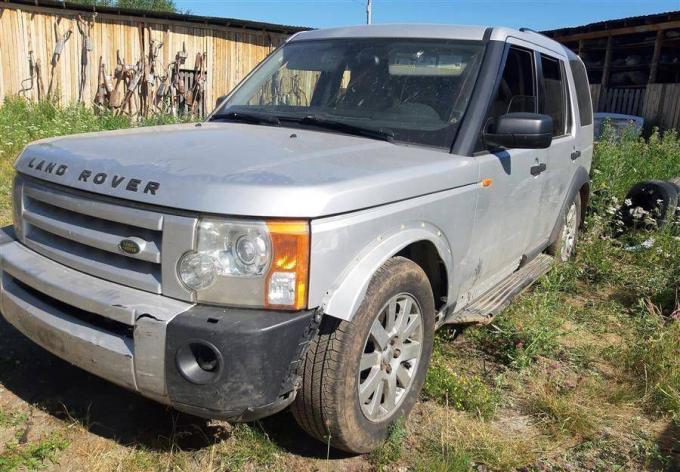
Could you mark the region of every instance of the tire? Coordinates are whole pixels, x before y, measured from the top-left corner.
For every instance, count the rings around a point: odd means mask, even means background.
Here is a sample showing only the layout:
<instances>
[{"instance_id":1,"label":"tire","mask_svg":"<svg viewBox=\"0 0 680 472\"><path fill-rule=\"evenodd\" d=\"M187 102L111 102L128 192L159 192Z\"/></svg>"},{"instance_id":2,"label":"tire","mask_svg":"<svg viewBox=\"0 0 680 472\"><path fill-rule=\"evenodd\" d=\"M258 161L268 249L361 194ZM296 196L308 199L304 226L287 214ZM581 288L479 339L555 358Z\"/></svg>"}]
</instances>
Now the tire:
<instances>
[{"instance_id":1,"label":"tire","mask_svg":"<svg viewBox=\"0 0 680 472\"><path fill-rule=\"evenodd\" d=\"M553 255L557 261L564 262L571 260L575 257L580 227L582 220L582 213L581 198L579 192L561 216L560 229L558 239L551 244L547 249L548 254ZM571 239L571 243L567 244L568 239Z\"/></svg>"},{"instance_id":2,"label":"tire","mask_svg":"<svg viewBox=\"0 0 680 472\"><path fill-rule=\"evenodd\" d=\"M676 215L678 204L678 188L673 182L657 181L644 181L636 184L630 189L625 198L624 203L620 210L621 218L626 227L634 227L639 226L643 223L641 219L635 215L633 209L640 208L648 212L655 221L658 228L662 227Z\"/></svg>"},{"instance_id":3,"label":"tire","mask_svg":"<svg viewBox=\"0 0 680 472\"><path fill-rule=\"evenodd\" d=\"M363 301L351 323L326 316L322 321L318 335L312 342L302 365L302 384L291 410L299 425L312 436L323 442L329 441L332 447L352 453L367 453L378 447L387 437L390 426L400 418L406 418L414 406L423 385L432 350L435 319L434 297L428 278L420 266L403 257L394 257L386 262L376 273L370 283ZM411 303L405 325L401 323L398 314L391 332L398 332L398 326L415 326L418 318L414 313L420 312L420 327L412 329L421 336L418 348L415 333L406 341L397 339L393 346L383 338L382 344L393 350L380 352L381 347L374 341L377 330L373 323L384 323L391 306L399 307L393 312L404 313L410 296ZM359 388L367 392L376 377L387 379L394 371L394 379L409 368L411 373L407 389L401 380L394 380L391 388L388 380L379 380L385 393L378 395L378 387L371 397L361 402ZM388 405L388 391L399 391L399 384L403 389L401 397L395 396L394 409L389 411L381 406L374 407L376 398ZM380 365L375 364L363 371L359 370L360 362L378 358ZM416 361L401 361L407 357L417 350L420 354ZM387 365L398 365L395 371Z\"/></svg>"}]
</instances>

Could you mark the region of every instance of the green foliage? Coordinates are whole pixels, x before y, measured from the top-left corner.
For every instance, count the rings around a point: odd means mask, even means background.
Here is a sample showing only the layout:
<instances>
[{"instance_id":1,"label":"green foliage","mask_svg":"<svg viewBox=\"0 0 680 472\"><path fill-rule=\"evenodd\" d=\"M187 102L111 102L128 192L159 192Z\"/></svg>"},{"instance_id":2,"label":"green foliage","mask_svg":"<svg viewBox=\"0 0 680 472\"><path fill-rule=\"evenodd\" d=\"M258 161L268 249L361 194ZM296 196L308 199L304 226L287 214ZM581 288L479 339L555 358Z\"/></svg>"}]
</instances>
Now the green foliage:
<instances>
[{"instance_id":1,"label":"green foliage","mask_svg":"<svg viewBox=\"0 0 680 472\"><path fill-rule=\"evenodd\" d=\"M28 413L17 410L9 411L10 412L0 409L0 427L7 428L14 427L18 425L22 424L26 421L28 417Z\"/></svg>"},{"instance_id":2,"label":"green foliage","mask_svg":"<svg viewBox=\"0 0 680 472\"><path fill-rule=\"evenodd\" d=\"M473 331L469 336L486 352L502 363L519 370L529 367L539 357L548 357L553 356L559 351L560 345L559 341L565 306L560 304L559 295L554 291L541 291L537 290L518 300L499 316L491 326Z\"/></svg>"},{"instance_id":3,"label":"green foliage","mask_svg":"<svg viewBox=\"0 0 680 472\"><path fill-rule=\"evenodd\" d=\"M634 330L631 342L613 352L613 356L621 358L625 367L635 381L642 400L649 408L658 413L672 415L680 425L680 322L676 321L670 322L666 320L651 306L641 306L639 317L634 320Z\"/></svg>"},{"instance_id":4,"label":"green foliage","mask_svg":"<svg viewBox=\"0 0 680 472\"><path fill-rule=\"evenodd\" d=\"M48 137L143 126L178 123L186 121L172 116L157 116L136 122L126 116L117 116L110 112L97 113L91 108L79 105L62 106L49 101L34 102L15 97L6 99L0 107L0 175L0 224L7 224L9 219L10 197L13 174L12 166L20 151L30 142Z\"/></svg>"},{"instance_id":5,"label":"green foliage","mask_svg":"<svg viewBox=\"0 0 680 472\"><path fill-rule=\"evenodd\" d=\"M97 6L114 7L130 9L135 9L148 11L169 12L177 13L178 10L173 0L75 0L75 2L90 6Z\"/></svg>"},{"instance_id":6,"label":"green foliage","mask_svg":"<svg viewBox=\"0 0 680 472\"><path fill-rule=\"evenodd\" d=\"M281 452L280 448L272 442L265 432L261 428L259 424L242 424L235 426L232 435L233 443L226 448L220 451L220 456L221 470L240 470L245 468L252 471L251 467L256 466L262 468L274 463L277 457Z\"/></svg>"},{"instance_id":7,"label":"green foliage","mask_svg":"<svg viewBox=\"0 0 680 472\"><path fill-rule=\"evenodd\" d=\"M680 139L677 131L671 130L661 133L656 129L648 140L626 135L618 142L611 140L601 140L595 147L593 162L593 176L592 190L595 195L602 196L610 195L621 199L632 186L639 181L653 179L666 180L680 176ZM595 200L595 206L601 201Z\"/></svg>"},{"instance_id":8,"label":"green foliage","mask_svg":"<svg viewBox=\"0 0 680 472\"><path fill-rule=\"evenodd\" d=\"M464 450L446 445L442 448L438 448L434 443L418 462L414 468L415 472L467 472L475 469L473 467L474 462L471 454Z\"/></svg>"},{"instance_id":9,"label":"green foliage","mask_svg":"<svg viewBox=\"0 0 680 472\"><path fill-rule=\"evenodd\" d=\"M35 470L44 468L47 461L55 463L57 454L68 447L69 441L59 433L51 433L48 437L36 442L29 443L25 445L19 445L15 443L6 444L4 452L0 456L0 470L10 472L19 469Z\"/></svg>"},{"instance_id":10,"label":"green foliage","mask_svg":"<svg viewBox=\"0 0 680 472\"><path fill-rule=\"evenodd\" d=\"M451 369L438 349L435 349L427 374L423 389L425 397L460 411L470 412L484 419L491 419L494 415L500 399L498 393L495 388L487 386L486 382L477 375L467 375L459 371Z\"/></svg>"},{"instance_id":11,"label":"green foliage","mask_svg":"<svg viewBox=\"0 0 680 472\"><path fill-rule=\"evenodd\" d=\"M378 449L370 453L369 458L370 462L380 471L385 470L389 470L389 466L395 463L402 457L403 447L403 443L406 436L405 422L403 418L400 418L390 426L387 439Z\"/></svg>"}]
</instances>

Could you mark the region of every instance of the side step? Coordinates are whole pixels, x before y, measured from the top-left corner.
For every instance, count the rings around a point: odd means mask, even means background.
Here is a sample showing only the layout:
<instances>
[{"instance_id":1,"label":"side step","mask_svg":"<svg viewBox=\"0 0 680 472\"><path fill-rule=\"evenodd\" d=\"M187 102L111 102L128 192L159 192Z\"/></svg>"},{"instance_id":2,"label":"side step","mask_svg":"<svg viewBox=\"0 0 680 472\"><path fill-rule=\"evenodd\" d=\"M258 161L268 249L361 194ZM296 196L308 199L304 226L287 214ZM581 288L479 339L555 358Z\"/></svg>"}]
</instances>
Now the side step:
<instances>
[{"instance_id":1,"label":"side step","mask_svg":"<svg viewBox=\"0 0 680 472\"><path fill-rule=\"evenodd\" d=\"M549 271L553 264L554 258L545 254L541 254L530 262L507 277L503 281L461 310L452 314L445 320L443 324L489 324L496 314L508 306L513 298L521 293L543 275Z\"/></svg>"}]
</instances>

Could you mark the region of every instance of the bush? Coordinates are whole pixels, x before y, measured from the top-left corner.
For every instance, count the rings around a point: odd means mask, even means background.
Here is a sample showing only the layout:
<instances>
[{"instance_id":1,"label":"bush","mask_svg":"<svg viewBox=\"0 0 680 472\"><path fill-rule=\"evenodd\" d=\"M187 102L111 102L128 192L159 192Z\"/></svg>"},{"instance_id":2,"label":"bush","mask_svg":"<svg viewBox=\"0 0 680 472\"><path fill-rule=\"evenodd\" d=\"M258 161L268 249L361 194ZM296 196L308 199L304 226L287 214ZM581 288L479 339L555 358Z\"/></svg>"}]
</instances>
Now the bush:
<instances>
[{"instance_id":1,"label":"bush","mask_svg":"<svg viewBox=\"0 0 680 472\"><path fill-rule=\"evenodd\" d=\"M36 140L57 136L151 125L177 123L183 120L167 115L160 115L137 122L126 116L116 116L109 111L100 113L81 104L62 106L51 101L34 102L18 97L6 98L0 109L0 178L0 224L8 224L10 203L10 194L13 175L13 164L20 151L29 143Z\"/></svg>"},{"instance_id":2,"label":"bush","mask_svg":"<svg viewBox=\"0 0 680 472\"><path fill-rule=\"evenodd\" d=\"M434 400L443 405L447 405L457 410L470 412L484 419L489 419L494 416L499 400L499 395L492 389L477 375L467 375L455 372L445 365L442 361L435 358L430 364L423 390L425 397Z\"/></svg>"}]
</instances>

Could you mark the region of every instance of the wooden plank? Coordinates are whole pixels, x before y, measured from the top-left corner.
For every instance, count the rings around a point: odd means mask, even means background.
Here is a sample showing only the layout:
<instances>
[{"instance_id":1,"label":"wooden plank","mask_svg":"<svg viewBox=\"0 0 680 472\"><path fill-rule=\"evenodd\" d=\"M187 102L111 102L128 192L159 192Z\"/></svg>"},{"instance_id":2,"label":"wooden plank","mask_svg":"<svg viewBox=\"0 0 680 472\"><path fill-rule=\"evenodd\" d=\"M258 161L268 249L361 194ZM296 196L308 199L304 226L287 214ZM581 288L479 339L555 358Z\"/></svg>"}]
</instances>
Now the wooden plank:
<instances>
[{"instance_id":1,"label":"wooden plank","mask_svg":"<svg viewBox=\"0 0 680 472\"><path fill-rule=\"evenodd\" d=\"M608 36L607 40L604 63L602 78L601 82L602 86L606 88L608 86L611 67L612 52L613 46L613 36Z\"/></svg>"},{"instance_id":2,"label":"wooden plank","mask_svg":"<svg viewBox=\"0 0 680 472\"><path fill-rule=\"evenodd\" d=\"M658 69L659 60L662 47L662 42L664 34L664 30L659 30L656 35L653 52L652 61L650 65L650 73L648 83L655 83L657 79Z\"/></svg>"},{"instance_id":3,"label":"wooden plank","mask_svg":"<svg viewBox=\"0 0 680 472\"><path fill-rule=\"evenodd\" d=\"M635 26L596 31L555 36L553 39L562 43L580 40L596 39L614 35L612 36L634 33L639 33L678 28L680 27L680 21L674 21L662 22L654 24Z\"/></svg>"},{"instance_id":4,"label":"wooden plank","mask_svg":"<svg viewBox=\"0 0 680 472\"><path fill-rule=\"evenodd\" d=\"M635 90L634 96L631 108L633 110L632 114L639 115L639 111L640 99L643 89L639 89Z\"/></svg>"},{"instance_id":5,"label":"wooden plank","mask_svg":"<svg viewBox=\"0 0 680 472\"><path fill-rule=\"evenodd\" d=\"M672 120L669 120L668 128L680 129L680 107L676 105L680 99L680 87L676 84L668 84L674 91L674 98L669 107L669 111L672 111L674 115Z\"/></svg>"}]
</instances>

